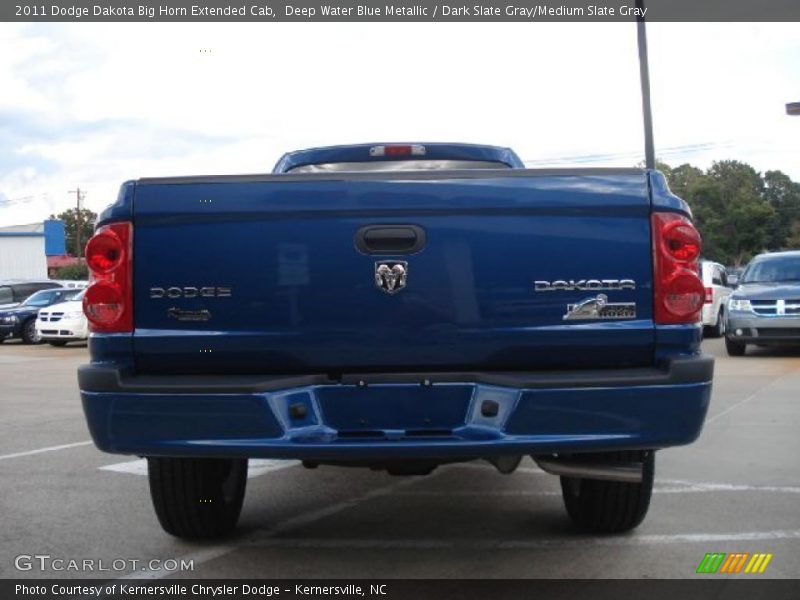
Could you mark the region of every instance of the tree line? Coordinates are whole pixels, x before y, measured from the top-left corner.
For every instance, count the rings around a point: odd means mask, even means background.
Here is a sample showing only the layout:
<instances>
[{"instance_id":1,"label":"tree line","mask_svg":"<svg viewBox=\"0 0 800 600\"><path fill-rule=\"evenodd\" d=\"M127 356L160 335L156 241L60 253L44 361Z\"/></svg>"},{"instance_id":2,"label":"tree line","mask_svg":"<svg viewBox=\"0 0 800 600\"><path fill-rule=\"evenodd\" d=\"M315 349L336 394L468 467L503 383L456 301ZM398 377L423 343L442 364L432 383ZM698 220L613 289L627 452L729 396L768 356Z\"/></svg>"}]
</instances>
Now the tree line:
<instances>
[{"instance_id":1,"label":"tree line","mask_svg":"<svg viewBox=\"0 0 800 600\"><path fill-rule=\"evenodd\" d=\"M727 265L742 266L758 253L800 248L800 184L792 181L789 176L777 170L760 173L748 164L734 160L715 161L705 172L689 163L674 168L659 161L657 167L666 177L672 192L685 200L692 209L694 221L703 238L703 257Z\"/></svg>"}]
</instances>

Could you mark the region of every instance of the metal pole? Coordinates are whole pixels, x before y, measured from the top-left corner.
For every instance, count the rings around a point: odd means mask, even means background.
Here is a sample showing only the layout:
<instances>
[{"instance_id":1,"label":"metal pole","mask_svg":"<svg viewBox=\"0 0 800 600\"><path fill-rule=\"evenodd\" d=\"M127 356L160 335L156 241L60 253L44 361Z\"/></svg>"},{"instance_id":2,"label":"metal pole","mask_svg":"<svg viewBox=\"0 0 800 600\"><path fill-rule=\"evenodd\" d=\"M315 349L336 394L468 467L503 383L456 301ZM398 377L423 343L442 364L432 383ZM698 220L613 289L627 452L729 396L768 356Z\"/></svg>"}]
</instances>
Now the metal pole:
<instances>
[{"instance_id":1,"label":"metal pole","mask_svg":"<svg viewBox=\"0 0 800 600\"><path fill-rule=\"evenodd\" d=\"M79 187L75 190L71 190L69 193L76 193L76 204L77 208L76 217L76 257L81 258L81 230L82 224L81 220L82 200L84 194Z\"/></svg>"},{"instance_id":2,"label":"metal pole","mask_svg":"<svg viewBox=\"0 0 800 600\"><path fill-rule=\"evenodd\" d=\"M644 16L637 16L637 28L639 63L642 103L645 145L645 164L648 169L655 169L655 157L650 90L648 57L645 21ZM643 0L635 0L635 6L640 9L644 9L644 4ZM637 14L642 15L644 10L639 10Z\"/></svg>"},{"instance_id":3,"label":"metal pole","mask_svg":"<svg viewBox=\"0 0 800 600\"><path fill-rule=\"evenodd\" d=\"M81 253L81 226L82 228L81 219L81 192L80 188L77 188L77 208L76 219L77 223L76 232L76 257L80 259Z\"/></svg>"}]
</instances>

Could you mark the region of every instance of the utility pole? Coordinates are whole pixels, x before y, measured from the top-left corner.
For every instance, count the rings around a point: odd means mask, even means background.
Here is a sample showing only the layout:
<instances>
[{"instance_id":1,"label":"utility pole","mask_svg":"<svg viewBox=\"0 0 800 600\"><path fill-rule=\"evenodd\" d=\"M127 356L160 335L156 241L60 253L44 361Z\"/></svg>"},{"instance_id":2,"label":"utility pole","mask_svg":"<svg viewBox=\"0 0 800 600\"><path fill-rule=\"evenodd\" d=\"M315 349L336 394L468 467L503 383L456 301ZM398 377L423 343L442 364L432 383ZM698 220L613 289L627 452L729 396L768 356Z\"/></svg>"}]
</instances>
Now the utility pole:
<instances>
[{"instance_id":1,"label":"utility pole","mask_svg":"<svg viewBox=\"0 0 800 600\"><path fill-rule=\"evenodd\" d=\"M645 20L643 16L637 16L637 29L640 77L644 127L645 145L645 165L647 169L655 169L655 155L653 133L652 113L650 97L649 67L645 24ZM635 0L635 6L640 9L644 9L644 0ZM639 10L639 15L643 14L643 10Z\"/></svg>"},{"instance_id":2,"label":"utility pole","mask_svg":"<svg viewBox=\"0 0 800 600\"><path fill-rule=\"evenodd\" d=\"M86 192L77 187L76 190L70 190L69 193L76 195L76 203L77 207L76 220L76 257L80 258L82 254L81 241L81 229L82 225L81 220L81 211L83 206L82 202Z\"/></svg>"}]
</instances>

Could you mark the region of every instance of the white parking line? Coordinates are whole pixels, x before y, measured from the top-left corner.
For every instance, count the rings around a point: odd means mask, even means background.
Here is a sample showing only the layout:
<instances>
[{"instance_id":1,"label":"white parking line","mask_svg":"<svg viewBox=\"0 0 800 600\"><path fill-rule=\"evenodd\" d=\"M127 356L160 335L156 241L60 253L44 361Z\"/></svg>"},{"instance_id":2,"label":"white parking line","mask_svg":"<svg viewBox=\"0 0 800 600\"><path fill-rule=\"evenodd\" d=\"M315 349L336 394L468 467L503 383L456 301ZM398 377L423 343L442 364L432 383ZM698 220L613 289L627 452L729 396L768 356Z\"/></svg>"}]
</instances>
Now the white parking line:
<instances>
[{"instance_id":1,"label":"white parking line","mask_svg":"<svg viewBox=\"0 0 800 600\"><path fill-rule=\"evenodd\" d=\"M665 493L702 492L750 491L774 493L800 493L800 487L792 486L754 485L705 482L694 482L682 480L664 480L656 483L677 486L681 487L672 487L656 488L656 492Z\"/></svg>"},{"instance_id":2,"label":"white parking line","mask_svg":"<svg viewBox=\"0 0 800 600\"><path fill-rule=\"evenodd\" d=\"M250 459L248 465L248 478L252 478L260 476L270 472L292 467L301 465L301 462L297 460L283 460L261 459Z\"/></svg>"},{"instance_id":3,"label":"white parking line","mask_svg":"<svg viewBox=\"0 0 800 600\"><path fill-rule=\"evenodd\" d=\"M391 494L400 489L419 481L414 478L408 478L372 490L362 495L290 518L268 530L256 529L247 537L237 541L237 543L210 547L188 555L181 556L176 560L192 561L195 566L223 556L240 549L256 546L268 539L295 528L301 527L348 509L375 498ZM142 570L130 573L117 579L159 579L175 574L169 571Z\"/></svg>"},{"instance_id":4,"label":"white parking line","mask_svg":"<svg viewBox=\"0 0 800 600\"><path fill-rule=\"evenodd\" d=\"M99 470L111 471L116 472L143 476L147 476L147 463L146 459L136 459L112 464L99 467Z\"/></svg>"},{"instance_id":5,"label":"white parking line","mask_svg":"<svg viewBox=\"0 0 800 600\"><path fill-rule=\"evenodd\" d=\"M299 465L301 461L289 460L250 459L248 465L248 477L249 479L263 475L269 472L283 469ZM128 474L143 476L147 476L147 464L146 459L136 459L99 467L100 470L110 471Z\"/></svg>"},{"instance_id":6,"label":"white parking line","mask_svg":"<svg viewBox=\"0 0 800 600\"><path fill-rule=\"evenodd\" d=\"M432 491L420 490L418 491L404 491L396 492L396 495L408 496L429 497L508 497L561 496L561 491L513 490L500 490L472 491L468 490L448 491Z\"/></svg>"},{"instance_id":7,"label":"white parking line","mask_svg":"<svg viewBox=\"0 0 800 600\"><path fill-rule=\"evenodd\" d=\"M187 561L191 560L197 566L245 548L288 548L353 550L366 549L404 550L445 549L501 550L514 549L524 550L584 548L591 545L599 546L650 545L688 543L712 543L800 539L800 530L782 530L715 533L648 534L612 537L549 538L522 540L495 539L481 540L403 539L395 540L379 539L273 538L290 530L305 526L376 498L392 494L429 496L488 495L560 495L554 491L447 492L402 491L406 487L420 481L415 478L409 478L374 489L362 495L290 518L270 529L256 529L251 534L232 543L208 547L178 558ZM733 491L757 491L799 493L800 487L757 486L717 483L702 483L679 480L664 480L663 484L672 485L655 492L671 493ZM118 579L159 579L173 575L168 571L144 570L130 573ZM294 465L297 461L265 461L253 461L260 474ZM145 461L130 461L101 468L140 474L141 467L131 465ZM439 472L464 466L464 463L444 466ZM528 468L532 472L542 472L534 468Z\"/></svg>"},{"instance_id":8,"label":"white parking line","mask_svg":"<svg viewBox=\"0 0 800 600\"><path fill-rule=\"evenodd\" d=\"M792 486L768 486L706 482L696 482L668 479L657 481L653 493L662 494L728 492L758 492L800 494L800 487ZM414 491L398 492L403 495L437 497L460 496L464 497L475 496L561 496L561 491L531 490L456 490L433 491L420 490ZM300 460L249 459L248 478L252 479L270 472L300 465ZM143 476L147 476L147 464L144 458L98 467L103 470ZM465 463L449 465L451 467L477 467L489 471L493 466ZM516 471L524 473L547 474L536 467L521 467Z\"/></svg>"},{"instance_id":9,"label":"white parking line","mask_svg":"<svg viewBox=\"0 0 800 600\"><path fill-rule=\"evenodd\" d=\"M13 458L17 458L39 454L43 453L56 451L85 446L92 444L92 441L84 441L75 443L48 447L28 451L2 455L0 455L0 460L4 460Z\"/></svg>"},{"instance_id":10,"label":"white parking line","mask_svg":"<svg viewBox=\"0 0 800 600\"><path fill-rule=\"evenodd\" d=\"M758 486L723 484L694 484L685 486L661 487L656 486L653 491L654 494L676 494L730 492L758 492L777 493L800 494L800 487L782 486ZM425 497L536 497L561 496L561 491L535 490L488 490L484 491L476 490L432 491L420 490L398 492L398 495Z\"/></svg>"},{"instance_id":11,"label":"white parking line","mask_svg":"<svg viewBox=\"0 0 800 600\"><path fill-rule=\"evenodd\" d=\"M457 468L468 468L487 471L500 474L493 465L486 461L481 460L471 461L472 462L454 463L447 466ZM515 469L513 473L524 473L542 475L547 473L534 464L533 466L521 466Z\"/></svg>"},{"instance_id":12,"label":"white parking line","mask_svg":"<svg viewBox=\"0 0 800 600\"><path fill-rule=\"evenodd\" d=\"M361 550L365 549L398 550L452 549L467 550L536 550L580 548L584 549L590 546L622 546L655 545L689 543L718 543L748 541L771 541L800 539L800 530L763 531L718 533L648 534L612 537L546 538L517 540L499 539L473 540L460 538L448 540L442 539L355 539L328 538L264 539L256 541L247 547L337 550Z\"/></svg>"},{"instance_id":13,"label":"white parking line","mask_svg":"<svg viewBox=\"0 0 800 600\"><path fill-rule=\"evenodd\" d=\"M721 417L735 410L753 399L783 379L789 376L796 375L796 373L792 370L771 380L771 381L742 400L709 417L706 418L705 425L709 425Z\"/></svg>"},{"instance_id":14,"label":"white parking line","mask_svg":"<svg viewBox=\"0 0 800 600\"><path fill-rule=\"evenodd\" d=\"M22 364L22 363L39 361L48 360L48 357L38 357L23 355L0 355L0 364L7 365Z\"/></svg>"}]
</instances>

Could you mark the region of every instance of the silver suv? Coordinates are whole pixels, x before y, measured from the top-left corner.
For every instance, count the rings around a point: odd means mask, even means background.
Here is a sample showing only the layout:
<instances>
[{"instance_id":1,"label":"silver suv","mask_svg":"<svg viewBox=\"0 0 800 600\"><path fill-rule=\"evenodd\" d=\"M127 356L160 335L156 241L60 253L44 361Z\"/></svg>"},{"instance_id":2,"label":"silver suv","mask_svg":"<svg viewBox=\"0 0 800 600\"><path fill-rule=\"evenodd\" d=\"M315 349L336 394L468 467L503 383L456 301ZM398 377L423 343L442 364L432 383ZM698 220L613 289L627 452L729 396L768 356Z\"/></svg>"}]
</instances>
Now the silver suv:
<instances>
[{"instance_id":1,"label":"silver suv","mask_svg":"<svg viewBox=\"0 0 800 600\"><path fill-rule=\"evenodd\" d=\"M730 356L744 356L747 343L761 346L794 343L800 343L800 251L759 254L750 262L739 281L739 285L728 299L727 314L726 348Z\"/></svg>"}]
</instances>

